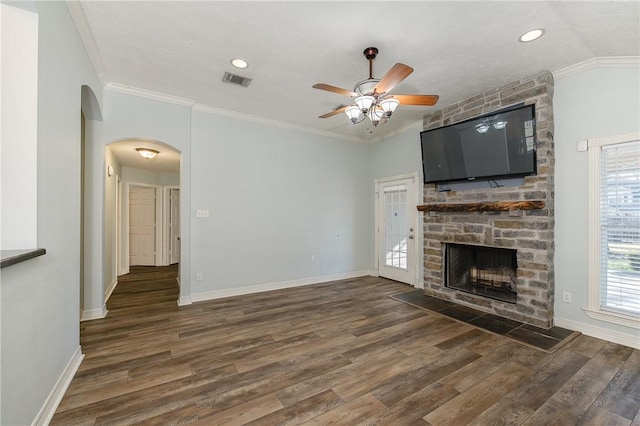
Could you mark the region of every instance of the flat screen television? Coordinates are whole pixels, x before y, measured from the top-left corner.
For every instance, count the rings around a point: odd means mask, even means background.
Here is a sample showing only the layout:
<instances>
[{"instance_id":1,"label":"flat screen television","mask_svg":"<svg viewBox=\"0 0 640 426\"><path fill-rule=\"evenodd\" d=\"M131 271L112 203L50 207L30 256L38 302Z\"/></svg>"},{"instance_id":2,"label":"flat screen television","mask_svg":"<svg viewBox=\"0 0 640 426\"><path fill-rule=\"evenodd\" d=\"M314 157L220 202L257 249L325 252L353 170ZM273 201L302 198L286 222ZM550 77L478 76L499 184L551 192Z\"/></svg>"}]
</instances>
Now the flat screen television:
<instances>
[{"instance_id":1,"label":"flat screen television","mask_svg":"<svg viewBox=\"0 0 640 426\"><path fill-rule=\"evenodd\" d=\"M424 183L435 183L483 179L490 180L499 178L520 177L536 174L535 105L520 105L450 125L420 132L424 179Z\"/></svg>"}]
</instances>

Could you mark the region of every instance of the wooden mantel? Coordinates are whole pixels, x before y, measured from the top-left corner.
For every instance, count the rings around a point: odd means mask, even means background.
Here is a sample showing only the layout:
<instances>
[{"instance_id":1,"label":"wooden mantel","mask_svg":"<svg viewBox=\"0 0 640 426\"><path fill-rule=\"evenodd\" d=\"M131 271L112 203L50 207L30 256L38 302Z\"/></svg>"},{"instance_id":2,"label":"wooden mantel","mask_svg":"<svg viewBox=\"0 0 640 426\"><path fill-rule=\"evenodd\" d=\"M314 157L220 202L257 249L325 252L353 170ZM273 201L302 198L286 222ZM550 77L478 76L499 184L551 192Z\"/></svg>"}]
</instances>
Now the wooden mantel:
<instances>
[{"instance_id":1,"label":"wooden mantel","mask_svg":"<svg viewBox=\"0 0 640 426\"><path fill-rule=\"evenodd\" d=\"M460 203L439 203L418 205L417 210L425 212L429 211L450 212L466 212L489 211L531 210L541 209L545 207L545 202L541 200L532 200L530 201L510 201L488 202Z\"/></svg>"}]
</instances>

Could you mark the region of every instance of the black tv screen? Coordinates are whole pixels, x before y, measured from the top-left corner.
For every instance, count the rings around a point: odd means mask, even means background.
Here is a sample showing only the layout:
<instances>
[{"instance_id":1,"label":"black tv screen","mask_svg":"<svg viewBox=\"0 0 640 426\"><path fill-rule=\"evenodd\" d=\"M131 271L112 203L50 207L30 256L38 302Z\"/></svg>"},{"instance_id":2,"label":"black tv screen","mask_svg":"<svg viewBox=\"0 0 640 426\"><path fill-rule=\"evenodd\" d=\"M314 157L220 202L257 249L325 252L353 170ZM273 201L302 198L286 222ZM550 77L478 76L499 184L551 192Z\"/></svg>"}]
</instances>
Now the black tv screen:
<instances>
[{"instance_id":1,"label":"black tv screen","mask_svg":"<svg viewBox=\"0 0 640 426\"><path fill-rule=\"evenodd\" d=\"M424 183L432 183L484 179L490 180L498 178L519 177L536 174L535 105L525 105L502 110L451 125L420 132L424 178Z\"/></svg>"}]
</instances>

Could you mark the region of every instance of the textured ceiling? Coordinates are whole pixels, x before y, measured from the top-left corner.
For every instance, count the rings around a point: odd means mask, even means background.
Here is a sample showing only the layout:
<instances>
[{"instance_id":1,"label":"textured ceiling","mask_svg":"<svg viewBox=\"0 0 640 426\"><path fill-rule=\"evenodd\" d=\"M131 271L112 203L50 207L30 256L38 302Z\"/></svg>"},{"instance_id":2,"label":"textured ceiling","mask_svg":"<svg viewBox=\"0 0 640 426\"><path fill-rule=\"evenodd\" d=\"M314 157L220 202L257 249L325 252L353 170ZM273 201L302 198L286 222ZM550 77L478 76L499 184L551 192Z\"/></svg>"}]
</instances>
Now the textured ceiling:
<instances>
[{"instance_id":1,"label":"textured ceiling","mask_svg":"<svg viewBox=\"0 0 640 426\"><path fill-rule=\"evenodd\" d=\"M572 2L566 1L442 1L404 2L387 0L383 2L346 2L300 1L278 2L210 1L170 2L95 1L69 2L69 7L103 82L134 87L192 100L206 106L333 134L346 139L376 140L411 126L419 128L423 115L451 103L546 69L553 71L596 57L640 55L640 3L636 1L619 2L607 1ZM389 122L375 129L364 123L352 126L344 113L324 120L316 117L350 101L348 97L313 89L311 85L322 82L351 90L355 83L368 77L368 64L361 51L369 45L381 50L374 64L374 77L381 78L394 63L402 62L416 70L392 91L397 94L439 94L441 101L434 107L400 106ZM221 82L225 70L253 79L248 89ZM521 33L541 26L547 32L542 39L526 44L516 41ZM241 57L250 63L246 70L237 70L230 65L230 58Z\"/></svg>"}]
</instances>

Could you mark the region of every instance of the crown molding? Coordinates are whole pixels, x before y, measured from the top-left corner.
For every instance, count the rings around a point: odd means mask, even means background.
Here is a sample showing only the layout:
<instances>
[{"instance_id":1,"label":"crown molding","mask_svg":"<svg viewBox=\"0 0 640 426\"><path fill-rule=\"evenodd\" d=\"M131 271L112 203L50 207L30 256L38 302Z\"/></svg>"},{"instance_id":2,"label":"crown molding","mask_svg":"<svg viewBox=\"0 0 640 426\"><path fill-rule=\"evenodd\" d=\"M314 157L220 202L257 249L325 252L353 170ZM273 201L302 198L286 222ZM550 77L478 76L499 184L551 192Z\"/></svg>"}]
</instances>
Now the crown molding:
<instances>
[{"instance_id":1,"label":"crown molding","mask_svg":"<svg viewBox=\"0 0 640 426\"><path fill-rule=\"evenodd\" d=\"M238 119L276 127L295 130L303 132L355 142L363 142L363 140L355 137L351 137L332 132L317 129L265 118L258 116L224 109L202 104L196 104L191 108L195 111L207 113L224 116L230 118Z\"/></svg>"},{"instance_id":2,"label":"crown molding","mask_svg":"<svg viewBox=\"0 0 640 426\"><path fill-rule=\"evenodd\" d=\"M139 88L118 83L110 82L106 84L105 89L120 93L136 96L192 108L192 110L202 112L258 123L274 127L285 128L349 141L358 142L363 142L363 140L356 137L352 137L346 136L336 133L269 119L254 115L229 110L198 103L194 100L170 95L145 89Z\"/></svg>"},{"instance_id":3,"label":"crown molding","mask_svg":"<svg viewBox=\"0 0 640 426\"><path fill-rule=\"evenodd\" d=\"M80 1L73 1L67 0L65 2L70 13L72 19L77 29L86 51L93 66L96 74L103 88L106 86L106 81L105 70L92 32L88 24Z\"/></svg>"},{"instance_id":4,"label":"crown molding","mask_svg":"<svg viewBox=\"0 0 640 426\"><path fill-rule=\"evenodd\" d=\"M420 132L424 130L423 125L423 120L422 118L412 122L410 122L395 130L389 133L382 136L376 136L369 140L364 141L366 142L375 143L383 141L403 134L409 132Z\"/></svg>"},{"instance_id":5,"label":"crown molding","mask_svg":"<svg viewBox=\"0 0 640 426\"><path fill-rule=\"evenodd\" d=\"M552 72L554 79L560 79L574 75L595 68L611 68L640 67L640 56L618 56L616 57L598 57L587 60Z\"/></svg>"},{"instance_id":6,"label":"crown molding","mask_svg":"<svg viewBox=\"0 0 640 426\"><path fill-rule=\"evenodd\" d=\"M188 107L192 107L196 102L195 100L183 98L149 90L126 85L118 83L109 82L105 87L105 89L120 93L132 95L146 98Z\"/></svg>"}]
</instances>

